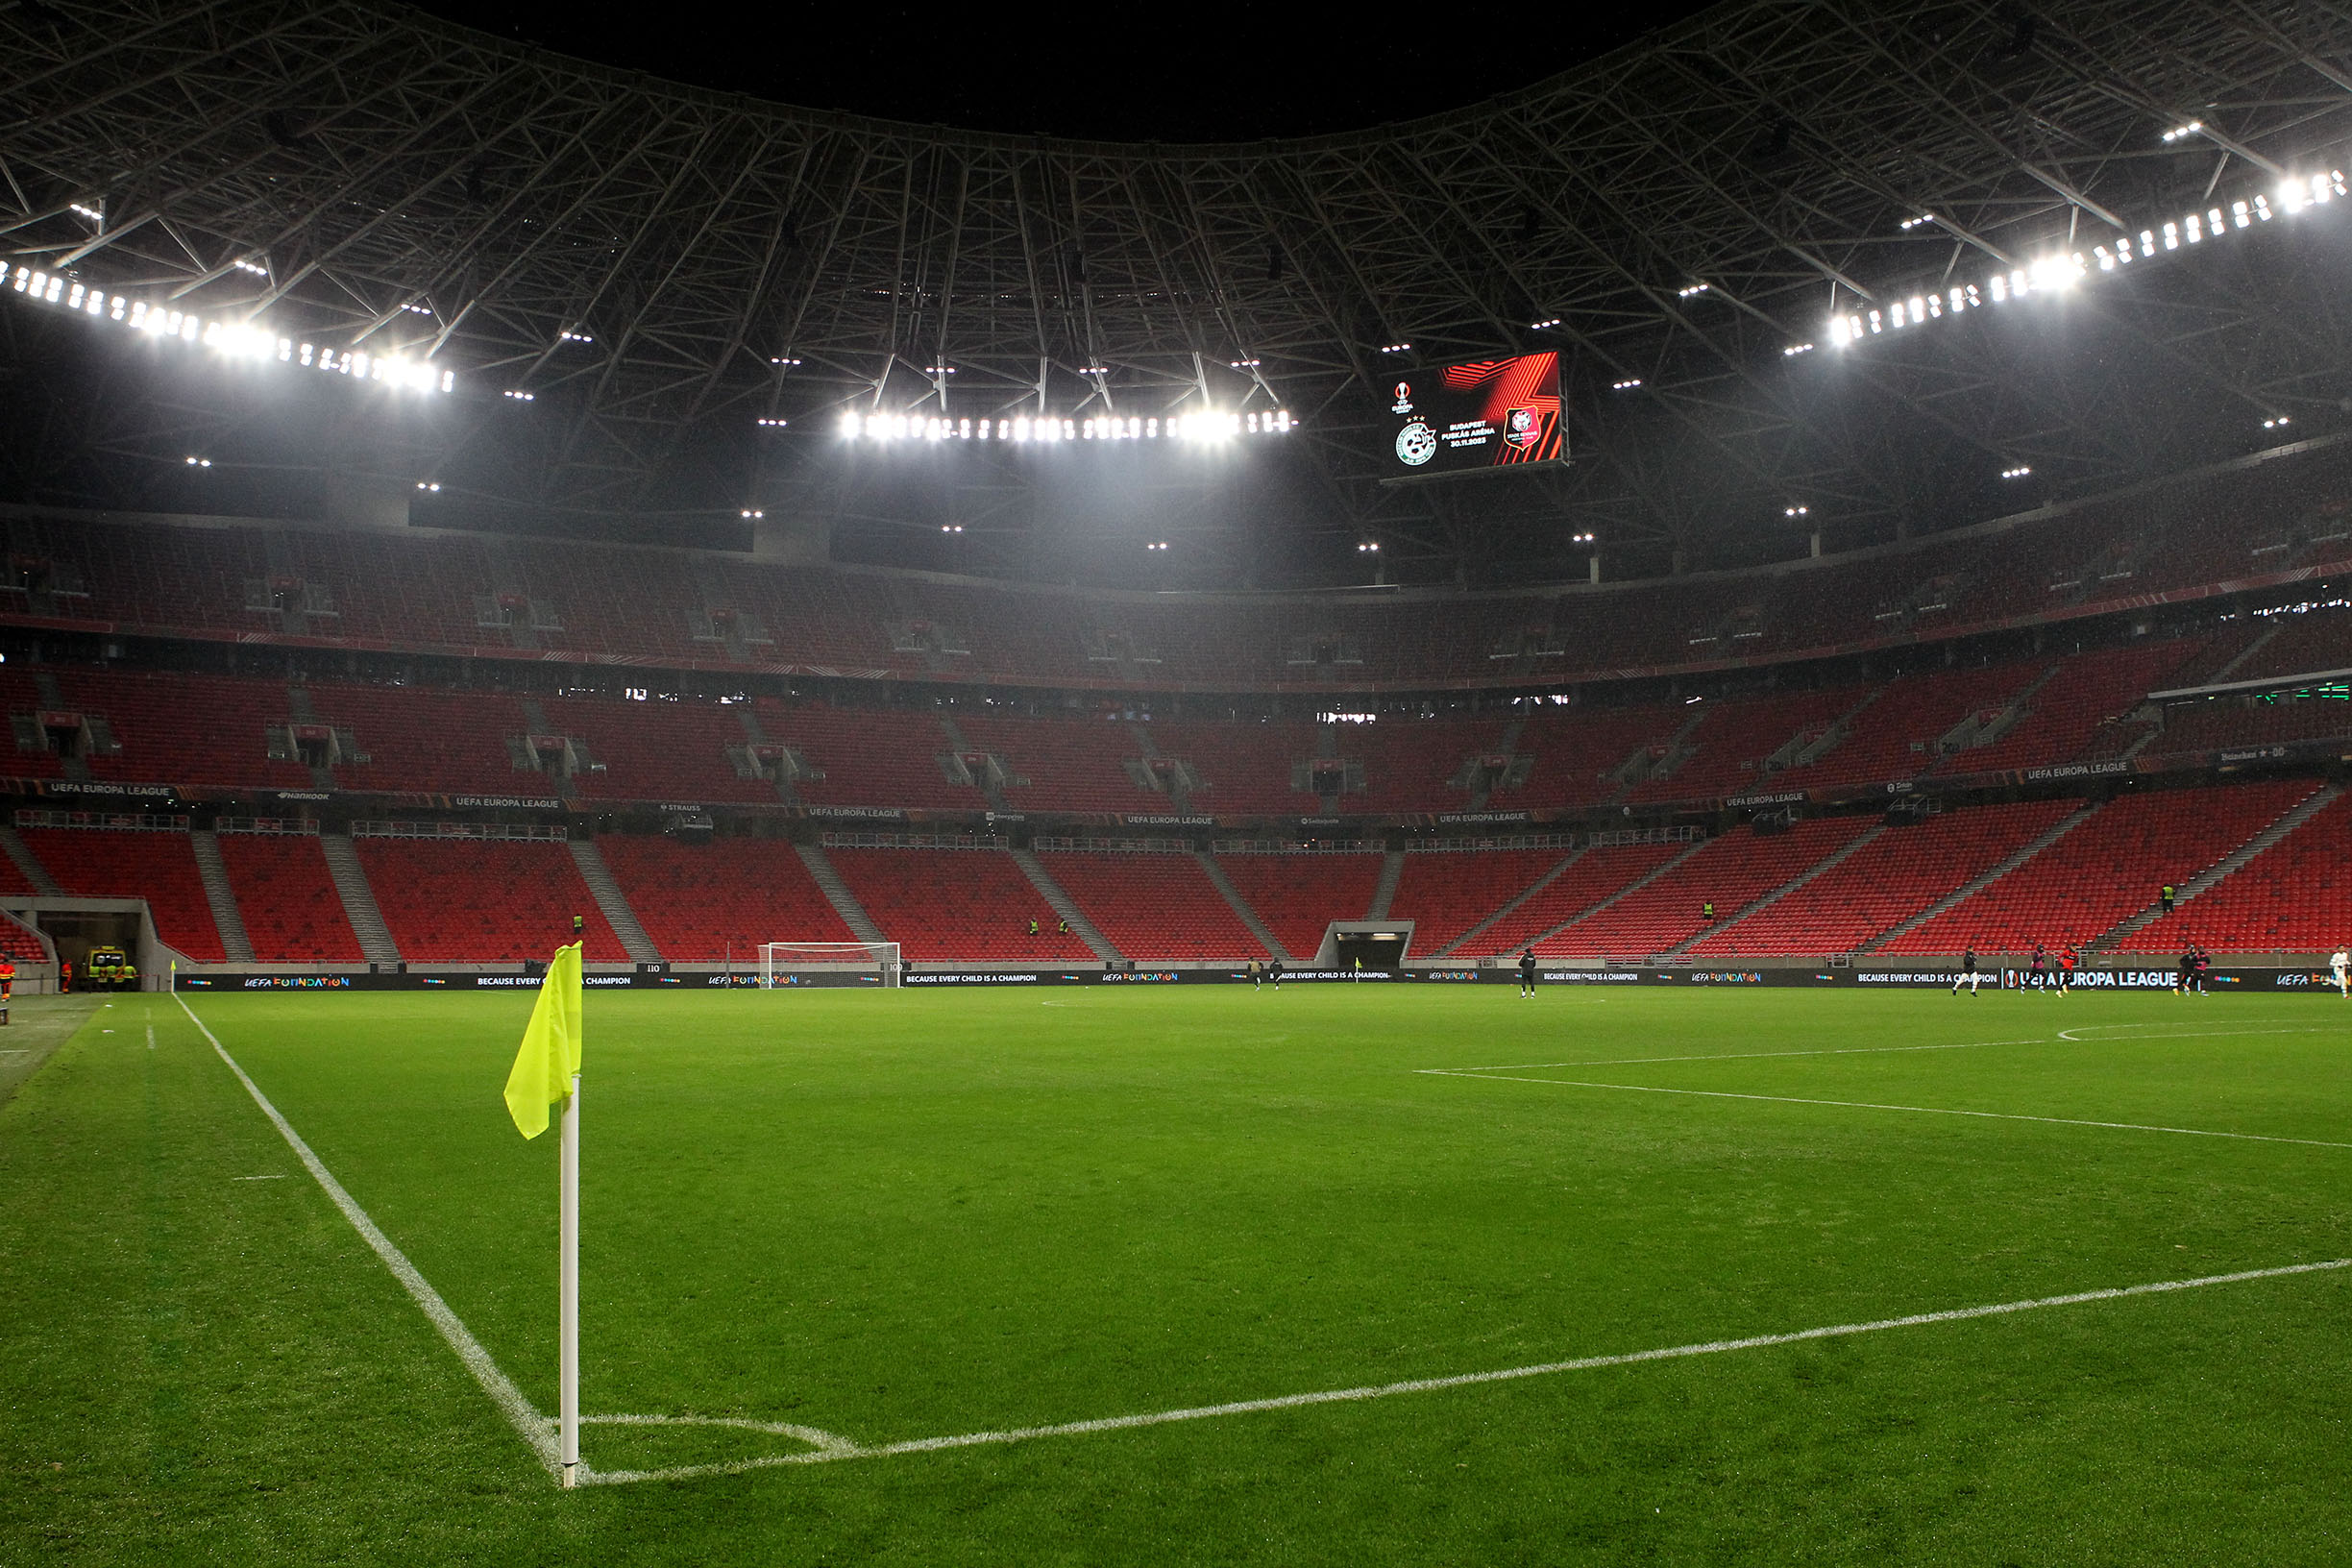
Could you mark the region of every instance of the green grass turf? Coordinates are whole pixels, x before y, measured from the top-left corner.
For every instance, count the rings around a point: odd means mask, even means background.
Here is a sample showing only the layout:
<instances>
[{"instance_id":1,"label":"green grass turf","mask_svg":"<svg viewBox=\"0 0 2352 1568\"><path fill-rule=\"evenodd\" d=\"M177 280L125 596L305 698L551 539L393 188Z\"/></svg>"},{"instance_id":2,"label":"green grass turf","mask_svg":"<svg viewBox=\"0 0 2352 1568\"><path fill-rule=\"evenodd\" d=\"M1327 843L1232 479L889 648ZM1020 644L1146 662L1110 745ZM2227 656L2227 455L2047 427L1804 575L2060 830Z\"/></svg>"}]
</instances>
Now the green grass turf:
<instances>
[{"instance_id":1,"label":"green grass turf","mask_svg":"<svg viewBox=\"0 0 2352 1568\"><path fill-rule=\"evenodd\" d=\"M2352 1009L2332 998L1580 992L1295 987L942 993L591 994L586 1104L584 1402L590 1411L738 1416L820 1427L869 1444L1488 1369L2352 1255L2352 1149L1430 1074L1413 1069L1684 1055L1717 1059L1525 1069L1524 1076L2148 1123L2352 1143ZM0 1561L794 1564L2340 1563L2352 1556L2352 1270L1476 1387L1129 1431L561 1494L169 997L106 1006L0 1113ZM521 1141L498 1100L529 995L197 996L194 1005L324 1161L543 1410L554 1406L553 1141ZM794 1450L794 1442L723 1429L588 1429L591 1465L649 1468ZM2030 1043L1840 1055L1743 1055L1984 1041Z\"/></svg>"}]
</instances>

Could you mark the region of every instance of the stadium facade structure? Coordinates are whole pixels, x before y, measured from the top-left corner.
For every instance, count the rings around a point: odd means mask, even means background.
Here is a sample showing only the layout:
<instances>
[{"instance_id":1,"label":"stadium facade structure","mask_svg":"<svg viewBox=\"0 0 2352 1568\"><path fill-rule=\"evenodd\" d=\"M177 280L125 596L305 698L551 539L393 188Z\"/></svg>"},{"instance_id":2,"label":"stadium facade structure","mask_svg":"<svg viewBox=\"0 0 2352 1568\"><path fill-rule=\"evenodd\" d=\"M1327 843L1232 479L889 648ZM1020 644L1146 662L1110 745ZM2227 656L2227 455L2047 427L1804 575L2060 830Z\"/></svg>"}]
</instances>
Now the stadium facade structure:
<instances>
[{"instance_id":1,"label":"stadium facade structure","mask_svg":"<svg viewBox=\"0 0 2352 1568\"><path fill-rule=\"evenodd\" d=\"M216 497L264 470L284 505L668 528L757 521L778 549L821 550L831 531L901 539L964 527L944 560L1003 576L1066 576L1075 536L1108 533L1000 450L941 474L841 459L831 430L841 411L1162 415L1210 404L1296 411L1295 483L1218 484L1172 469L1154 478L1156 527L1182 534L1188 581L1330 579L1374 540L1391 576L1419 582L1580 574L1579 536L1594 534L1615 576L1770 559L1975 522L2037 498L2102 492L2264 444L2266 422L2333 429L2346 398L2341 245L2330 220L2168 249L2046 311L1988 309L1835 351L1827 323L2105 245L2338 168L2352 121L2352 23L2327 7L2080 0L2031 7L1729 3L1508 98L1361 133L1277 143L1166 148L972 134L797 110L649 81L369 4L243 0L199 8L47 0L0 12L0 227L12 264L348 353L404 356L452 372L457 389L431 409L315 394L315 410L121 363L86 375L87 324L0 313L13 361L39 372L7 394L6 487L17 500L255 512L257 502L195 504L173 470L204 452ZM1401 370L1536 346L1565 351L1575 464L1549 475L1471 487L1384 486L1378 394Z\"/></svg>"}]
</instances>

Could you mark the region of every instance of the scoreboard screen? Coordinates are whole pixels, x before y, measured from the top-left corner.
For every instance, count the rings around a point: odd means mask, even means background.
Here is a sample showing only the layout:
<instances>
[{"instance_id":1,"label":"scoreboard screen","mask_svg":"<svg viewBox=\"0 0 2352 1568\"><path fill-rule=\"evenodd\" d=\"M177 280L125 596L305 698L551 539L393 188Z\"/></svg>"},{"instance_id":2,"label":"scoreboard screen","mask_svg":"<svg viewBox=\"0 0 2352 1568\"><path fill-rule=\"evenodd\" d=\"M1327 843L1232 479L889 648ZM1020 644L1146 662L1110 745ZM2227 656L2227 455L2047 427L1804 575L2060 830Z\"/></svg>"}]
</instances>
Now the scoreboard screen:
<instances>
[{"instance_id":1,"label":"scoreboard screen","mask_svg":"<svg viewBox=\"0 0 2352 1568\"><path fill-rule=\"evenodd\" d=\"M1466 363L1406 376L1390 384L1391 474L1401 478L1417 478L1561 461L1565 454L1565 433L1556 351Z\"/></svg>"}]
</instances>

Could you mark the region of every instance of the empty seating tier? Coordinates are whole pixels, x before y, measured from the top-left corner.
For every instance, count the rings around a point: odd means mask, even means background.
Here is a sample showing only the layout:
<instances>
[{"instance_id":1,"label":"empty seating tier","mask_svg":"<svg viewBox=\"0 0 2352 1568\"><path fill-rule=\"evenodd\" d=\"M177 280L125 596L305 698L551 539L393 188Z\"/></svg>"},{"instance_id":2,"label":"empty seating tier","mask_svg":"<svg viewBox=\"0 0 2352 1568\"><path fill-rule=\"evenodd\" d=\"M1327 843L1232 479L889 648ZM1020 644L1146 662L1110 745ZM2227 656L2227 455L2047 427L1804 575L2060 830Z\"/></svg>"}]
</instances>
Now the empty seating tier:
<instances>
[{"instance_id":1,"label":"empty seating tier","mask_svg":"<svg viewBox=\"0 0 2352 1568\"><path fill-rule=\"evenodd\" d=\"M2338 798L2204 894L2121 941L2123 951L2168 954L2191 941L2216 951L2327 954L2352 942L2352 795Z\"/></svg>"},{"instance_id":2,"label":"empty seating tier","mask_svg":"<svg viewBox=\"0 0 2352 1568\"><path fill-rule=\"evenodd\" d=\"M363 954L331 876L317 835L222 833L216 841L256 961L266 964L327 963L361 963Z\"/></svg>"},{"instance_id":3,"label":"empty seating tier","mask_svg":"<svg viewBox=\"0 0 2352 1568\"><path fill-rule=\"evenodd\" d=\"M1080 905L1093 924L1119 952L1138 962L1238 961L1268 956L1191 855L1178 853L1065 851L1040 854L1050 874Z\"/></svg>"},{"instance_id":4,"label":"empty seating tier","mask_svg":"<svg viewBox=\"0 0 2352 1568\"><path fill-rule=\"evenodd\" d=\"M1885 945L1887 955L1956 954L1972 945L1982 952L2025 952L2036 946L2088 942L2152 903L2161 883L2180 884L2226 856L2318 787L2310 781L2291 780L2126 796L2110 802L2016 869L1950 910Z\"/></svg>"},{"instance_id":5,"label":"empty seating tier","mask_svg":"<svg viewBox=\"0 0 2352 1568\"><path fill-rule=\"evenodd\" d=\"M660 836L599 838L598 847L649 936L668 961L685 964L726 964L746 971L759 964L758 945L770 942L833 943L856 941L787 841L743 837L690 844Z\"/></svg>"},{"instance_id":6,"label":"empty seating tier","mask_svg":"<svg viewBox=\"0 0 2352 1568\"><path fill-rule=\"evenodd\" d=\"M1641 957L1663 952L1711 928L1703 906L1713 904L1715 921L1729 920L1741 908L1789 881L1848 844L1871 825L1867 819L1842 818L1803 822L1784 833L1762 837L1746 828L1706 843L1662 875L1537 943L1538 957Z\"/></svg>"},{"instance_id":7,"label":"empty seating tier","mask_svg":"<svg viewBox=\"0 0 2352 1568\"><path fill-rule=\"evenodd\" d=\"M826 854L886 939L900 943L903 959L914 964L992 963L1070 964L1098 961L1079 936L1058 931L1059 917L1009 855L1000 850L835 849Z\"/></svg>"},{"instance_id":8,"label":"empty seating tier","mask_svg":"<svg viewBox=\"0 0 2352 1568\"><path fill-rule=\"evenodd\" d=\"M1568 857L1561 848L1415 852L1409 855L1390 910L1392 919L1414 921L1411 955L1417 959L1435 955Z\"/></svg>"},{"instance_id":9,"label":"empty seating tier","mask_svg":"<svg viewBox=\"0 0 2352 1568\"><path fill-rule=\"evenodd\" d=\"M1654 870L1689 846L1678 842L1591 847L1578 854L1562 872L1472 940L1461 943L1459 957L1476 957L1516 952L1534 940L1581 916Z\"/></svg>"},{"instance_id":10,"label":"empty seating tier","mask_svg":"<svg viewBox=\"0 0 2352 1568\"><path fill-rule=\"evenodd\" d=\"M60 828L20 828L20 837L67 894L73 896L144 898L148 902L159 941L200 963L221 963L225 956L188 835L184 832Z\"/></svg>"},{"instance_id":11,"label":"empty seating tier","mask_svg":"<svg viewBox=\"0 0 2352 1568\"><path fill-rule=\"evenodd\" d=\"M1365 919L1380 878L1383 860L1379 854L1270 853L1219 855L1217 862L1234 887L1288 955L1303 962L1316 955L1330 921Z\"/></svg>"},{"instance_id":12,"label":"empty seating tier","mask_svg":"<svg viewBox=\"0 0 2352 1568\"><path fill-rule=\"evenodd\" d=\"M1716 932L1691 949L1697 959L1780 956L1827 956L1850 952L1980 875L2061 821L2078 806L2071 800L2004 804L1938 814L1918 824L1891 828L1837 865L1752 916Z\"/></svg>"},{"instance_id":13,"label":"empty seating tier","mask_svg":"<svg viewBox=\"0 0 2352 1568\"><path fill-rule=\"evenodd\" d=\"M506 963L547 959L557 946L572 941L572 916L585 917L585 959L591 963L625 963L628 957L577 872L564 843L544 840L409 839L364 837L354 841L379 906L404 957L415 963Z\"/></svg>"}]
</instances>

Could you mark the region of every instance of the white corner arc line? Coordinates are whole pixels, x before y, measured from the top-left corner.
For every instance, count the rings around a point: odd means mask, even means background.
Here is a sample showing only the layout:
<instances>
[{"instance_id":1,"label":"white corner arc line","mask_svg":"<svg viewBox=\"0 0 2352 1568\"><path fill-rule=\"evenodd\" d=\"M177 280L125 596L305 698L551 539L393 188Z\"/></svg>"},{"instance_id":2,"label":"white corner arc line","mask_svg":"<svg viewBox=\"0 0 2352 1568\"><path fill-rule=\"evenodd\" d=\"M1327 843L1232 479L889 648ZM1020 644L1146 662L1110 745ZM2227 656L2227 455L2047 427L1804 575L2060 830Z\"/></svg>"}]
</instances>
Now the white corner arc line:
<instances>
[{"instance_id":1,"label":"white corner arc line","mask_svg":"<svg viewBox=\"0 0 2352 1568\"><path fill-rule=\"evenodd\" d=\"M551 1425L508 1378L431 1286L356 1203L177 991L173 996L334 1204L407 1292L551 1474L559 1471L557 1445Z\"/></svg>"},{"instance_id":2,"label":"white corner arc line","mask_svg":"<svg viewBox=\"0 0 2352 1568\"><path fill-rule=\"evenodd\" d=\"M1729 1091L1526 1077L1451 1069L1418 1069L1431 1074L1489 1081L1524 1082L1612 1090L1945 1115L2133 1131L2352 1150L2352 1143L2280 1136L1973 1110L1912 1106Z\"/></svg>"},{"instance_id":3,"label":"white corner arc line","mask_svg":"<svg viewBox=\"0 0 2352 1568\"><path fill-rule=\"evenodd\" d=\"M836 1451L764 1457L659 1470L599 1473L590 1480L600 1484L692 1479L779 1467L1008 1444L1046 1437L1089 1434L1340 1403L1353 1403L1657 1361L1782 1346L1827 1338L1987 1318L2050 1309L2352 1268L2352 1259L2338 1259L1911 1314L1884 1319L1570 1360L1518 1367L1041 1426L973 1433Z\"/></svg>"}]
</instances>

